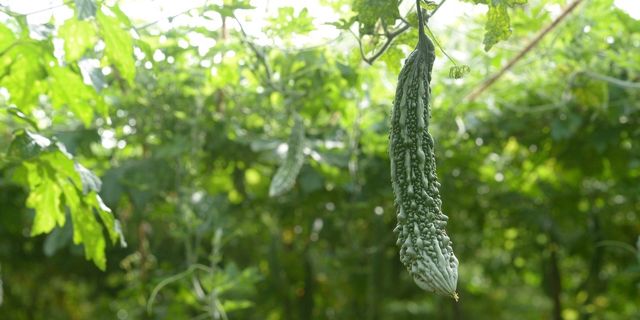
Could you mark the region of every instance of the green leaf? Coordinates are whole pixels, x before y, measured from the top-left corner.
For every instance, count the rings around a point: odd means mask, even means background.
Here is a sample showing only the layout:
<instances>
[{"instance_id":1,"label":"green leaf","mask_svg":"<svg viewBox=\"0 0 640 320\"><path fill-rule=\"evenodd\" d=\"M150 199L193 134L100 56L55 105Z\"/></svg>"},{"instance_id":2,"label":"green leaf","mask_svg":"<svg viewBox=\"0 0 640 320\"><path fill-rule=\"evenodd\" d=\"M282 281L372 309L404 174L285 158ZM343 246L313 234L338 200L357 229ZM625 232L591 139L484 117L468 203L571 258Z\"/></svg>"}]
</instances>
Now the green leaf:
<instances>
[{"instance_id":1,"label":"green leaf","mask_svg":"<svg viewBox=\"0 0 640 320\"><path fill-rule=\"evenodd\" d=\"M121 24L121 20L114 16L109 16L102 10L97 13L97 19L100 26L100 33L105 43L105 54L111 63L116 67L123 78L132 86L135 78L135 62L133 52L133 44L132 39L128 31L122 28Z\"/></svg>"},{"instance_id":2,"label":"green leaf","mask_svg":"<svg viewBox=\"0 0 640 320\"><path fill-rule=\"evenodd\" d=\"M57 174L56 175L59 181L59 184L63 185L71 181L76 189L81 187L82 183L80 175L76 172L74 162L72 158L61 151L57 150L56 152L51 152L40 155L40 160L47 163Z\"/></svg>"},{"instance_id":3,"label":"green leaf","mask_svg":"<svg viewBox=\"0 0 640 320\"><path fill-rule=\"evenodd\" d=\"M570 84L571 93L576 102L580 105L591 108L599 108L603 110L605 109L609 100L610 100L607 83L605 82L590 78L582 73L578 73Z\"/></svg>"},{"instance_id":4,"label":"green leaf","mask_svg":"<svg viewBox=\"0 0 640 320\"><path fill-rule=\"evenodd\" d=\"M47 138L38 134L33 133L27 130L21 130L16 132L7 152L8 157L18 161L31 159L40 155L44 151L48 149L51 145L51 141Z\"/></svg>"},{"instance_id":5,"label":"green leaf","mask_svg":"<svg viewBox=\"0 0 640 320\"><path fill-rule=\"evenodd\" d=\"M94 47L97 38L94 24L92 22L73 19L69 19L58 29L58 34L64 41L65 57L67 61L78 61L86 51Z\"/></svg>"},{"instance_id":6,"label":"green leaf","mask_svg":"<svg viewBox=\"0 0 640 320\"><path fill-rule=\"evenodd\" d=\"M466 65L461 65L463 66L454 66L450 68L449 73L449 77L455 79L459 79L463 77L471 71L470 67Z\"/></svg>"},{"instance_id":7,"label":"green leaf","mask_svg":"<svg viewBox=\"0 0 640 320\"><path fill-rule=\"evenodd\" d=\"M207 8L218 12L221 16L226 17L230 17L234 16L234 10L243 10L252 9L256 8L250 5L249 1L243 0L241 1L235 1L231 4L226 3L222 5L218 5L214 4L208 6Z\"/></svg>"},{"instance_id":8,"label":"green leaf","mask_svg":"<svg viewBox=\"0 0 640 320\"><path fill-rule=\"evenodd\" d=\"M60 188L51 177L45 168L36 165L32 165L28 167L30 175L38 174L40 178L39 184L32 186L31 191L27 200L27 206L35 210L35 217L31 232L32 236L50 232L56 225L61 226L65 225L65 216L61 208L60 196L62 192Z\"/></svg>"},{"instance_id":9,"label":"green leaf","mask_svg":"<svg viewBox=\"0 0 640 320\"><path fill-rule=\"evenodd\" d=\"M109 11L110 9L114 14L117 19L122 23L124 27L128 28L132 28L134 26L133 25L127 15L117 6L112 6L114 7L109 7Z\"/></svg>"},{"instance_id":10,"label":"green leaf","mask_svg":"<svg viewBox=\"0 0 640 320\"><path fill-rule=\"evenodd\" d=\"M84 84L80 76L66 68L55 66L49 69L50 79L50 93L53 106L60 109L63 106L67 106L83 123L87 127L91 124L94 114L94 110L98 105L101 99L92 87Z\"/></svg>"},{"instance_id":11,"label":"green leaf","mask_svg":"<svg viewBox=\"0 0 640 320\"><path fill-rule=\"evenodd\" d=\"M92 191L99 192L101 188L102 183L98 177L79 163L75 163L75 170L79 175L81 179L81 183L83 192L83 194L87 194Z\"/></svg>"},{"instance_id":12,"label":"green leaf","mask_svg":"<svg viewBox=\"0 0 640 320\"><path fill-rule=\"evenodd\" d=\"M37 129L38 125L35 120L28 116L18 108L16 106L12 105L7 107L7 108L2 111L4 111L18 119L19 119L29 124L33 129Z\"/></svg>"},{"instance_id":13,"label":"green leaf","mask_svg":"<svg viewBox=\"0 0 640 320\"><path fill-rule=\"evenodd\" d=\"M228 312L249 308L253 306L254 305L252 301L244 300L225 300L222 304L225 311Z\"/></svg>"},{"instance_id":14,"label":"green leaf","mask_svg":"<svg viewBox=\"0 0 640 320\"><path fill-rule=\"evenodd\" d=\"M102 228L100 224L96 219L92 208L87 204L82 203L76 210L72 211L72 215L71 215L74 228L74 234L73 239L75 244L83 243L84 245L85 256L88 260L92 260L98 268L104 271L106 268L106 255L105 257L106 242L102 233Z\"/></svg>"},{"instance_id":15,"label":"green leaf","mask_svg":"<svg viewBox=\"0 0 640 320\"><path fill-rule=\"evenodd\" d=\"M87 198L87 202L98 214L102 222L105 226L108 234L113 244L115 244L118 239L121 238L121 245L125 248L126 244L119 224L115 219L111 211L111 209L106 206L99 195L95 192L91 192Z\"/></svg>"},{"instance_id":16,"label":"green leaf","mask_svg":"<svg viewBox=\"0 0 640 320\"><path fill-rule=\"evenodd\" d=\"M110 209L105 205L97 193L100 189L101 181L97 176L80 164L75 164L71 155L66 152L64 146L60 143L53 143L50 139L28 131L17 131L9 149L10 158L14 160L25 160L17 171L13 178L14 181L28 185L30 193L27 199L27 207L34 209L35 215L31 235L36 235L50 232L57 226L65 226L65 208L67 208L73 224L73 241L77 244L83 243L86 258L93 261L103 271L106 266L106 258L105 254L106 242L101 228L106 227L110 239L114 244L119 238L122 246L126 246L119 223L112 214ZM56 238L51 238L49 245L45 248L45 252L54 252L58 246Z\"/></svg>"},{"instance_id":17,"label":"green leaf","mask_svg":"<svg viewBox=\"0 0 640 320\"><path fill-rule=\"evenodd\" d=\"M96 15L97 7L97 3L96 5L95 0L75 0L76 10L76 15L79 20L82 20L93 17Z\"/></svg>"},{"instance_id":18,"label":"green leaf","mask_svg":"<svg viewBox=\"0 0 640 320\"><path fill-rule=\"evenodd\" d=\"M358 13L357 19L360 24L360 35L369 35L374 34L376 23L381 19L385 25L393 25L396 20L400 18L400 15L398 7L400 1L396 0L355 0L353 4L353 10Z\"/></svg>"},{"instance_id":19,"label":"green leaf","mask_svg":"<svg viewBox=\"0 0 640 320\"><path fill-rule=\"evenodd\" d=\"M485 51L489 51L497 42L508 39L511 34L510 19L507 10L507 5L501 2L496 5L494 0L490 6L489 4L489 10L487 16L487 22L485 26L486 31L483 42Z\"/></svg>"},{"instance_id":20,"label":"green leaf","mask_svg":"<svg viewBox=\"0 0 640 320\"><path fill-rule=\"evenodd\" d=\"M46 74L44 71L43 65L51 56L47 54L43 44L29 41L16 46L0 57L0 76L0 87L5 87L10 94L9 102L14 104L23 111L29 113L38 103L38 99L41 88L40 80L44 78Z\"/></svg>"},{"instance_id":21,"label":"green leaf","mask_svg":"<svg viewBox=\"0 0 640 320\"><path fill-rule=\"evenodd\" d=\"M10 29L5 25L1 23L0 24L0 52L2 52L5 50L14 43L16 39L14 34L12 30Z\"/></svg>"},{"instance_id":22,"label":"green leaf","mask_svg":"<svg viewBox=\"0 0 640 320\"><path fill-rule=\"evenodd\" d=\"M303 9L296 15L293 7L283 7L278 9L278 16L268 19L269 25L264 29L271 35L276 35L282 37L286 37L292 34L307 34L315 29L313 23L313 19L308 13L308 9Z\"/></svg>"},{"instance_id":23,"label":"green leaf","mask_svg":"<svg viewBox=\"0 0 640 320\"><path fill-rule=\"evenodd\" d=\"M420 5L423 9L430 10L430 11L436 9L438 5L437 4L436 2L432 1L422 1L421 0Z\"/></svg>"}]
</instances>

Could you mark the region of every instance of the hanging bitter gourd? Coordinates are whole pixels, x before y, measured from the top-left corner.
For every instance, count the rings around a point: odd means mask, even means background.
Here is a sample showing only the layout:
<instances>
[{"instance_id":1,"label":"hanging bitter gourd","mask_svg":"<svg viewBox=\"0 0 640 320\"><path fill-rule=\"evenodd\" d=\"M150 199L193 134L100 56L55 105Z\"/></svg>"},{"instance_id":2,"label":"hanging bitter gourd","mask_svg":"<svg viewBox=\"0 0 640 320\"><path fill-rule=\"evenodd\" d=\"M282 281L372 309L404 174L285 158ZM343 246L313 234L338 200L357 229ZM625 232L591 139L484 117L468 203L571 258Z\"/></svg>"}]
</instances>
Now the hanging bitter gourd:
<instances>
[{"instance_id":1,"label":"hanging bitter gourd","mask_svg":"<svg viewBox=\"0 0 640 320\"><path fill-rule=\"evenodd\" d=\"M303 154L305 136L303 119L297 112L294 116L294 124L287 142L288 146L286 157L283 162L277 170L270 184L269 194L272 198L283 194L291 189L294 185L301 168L304 162L304 152Z\"/></svg>"},{"instance_id":2,"label":"hanging bitter gourd","mask_svg":"<svg viewBox=\"0 0 640 320\"><path fill-rule=\"evenodd\" d=\"M422 14L419 9L419 40L417 48L409 55L400 73L392 112L389 142L389 153L391 164L391 176L397 211L397 225L394 231L398 235L397 243L400 247L400 259L412 276L417 285L423 289L458 299L456 291L458 272L458 261L453 252L452 243L445 230L448 217L442 213L439 189L440 185L436 175L436 164L434 152L434 141L428 130L431 115L429 101L431 92L430 88L432 67L435 59L435 48L430 39L424 34Z\"/></svg>"}]
</instances>

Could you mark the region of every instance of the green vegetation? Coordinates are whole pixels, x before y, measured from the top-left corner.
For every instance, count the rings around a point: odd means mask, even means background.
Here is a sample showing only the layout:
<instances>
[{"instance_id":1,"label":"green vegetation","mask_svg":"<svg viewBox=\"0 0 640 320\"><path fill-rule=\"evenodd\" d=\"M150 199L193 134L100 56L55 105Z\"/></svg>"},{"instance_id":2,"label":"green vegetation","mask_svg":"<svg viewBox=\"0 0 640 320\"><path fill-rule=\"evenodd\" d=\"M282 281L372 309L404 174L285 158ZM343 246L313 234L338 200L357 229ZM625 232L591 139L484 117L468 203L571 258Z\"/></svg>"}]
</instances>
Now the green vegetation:
<instances>
[{"instance_id":1,"label":"green vegetation","mask_svg":"<svg viewBox=\"0 0 640 320\"><path fill-rule=\"evenodd\" d=\"M579 1L533 0L421 2L428 19L426 34L433 40L436 58L431 75L430 133L443 212L449 217L445 228L460 261L457 282L458 301L422 290L402 263L396 243L396 210L388 150L395 88L403 64L418 42L415 0L311 0L308 9L284 7L266 12L255 8L259 1L237 0L212 1L170 17L171 29L153 21L138 21L115 1L73 0L37 12L67 7L75 13L53 18L45 24L30 23L30 16L0 3L0 319L640 319L640 22L608 0ZM312 43L322 25L312 15L319 4L332 11L337 38L325 43ZM262 30L246 27L266 14Z\"/></svg>"}]
</instances>

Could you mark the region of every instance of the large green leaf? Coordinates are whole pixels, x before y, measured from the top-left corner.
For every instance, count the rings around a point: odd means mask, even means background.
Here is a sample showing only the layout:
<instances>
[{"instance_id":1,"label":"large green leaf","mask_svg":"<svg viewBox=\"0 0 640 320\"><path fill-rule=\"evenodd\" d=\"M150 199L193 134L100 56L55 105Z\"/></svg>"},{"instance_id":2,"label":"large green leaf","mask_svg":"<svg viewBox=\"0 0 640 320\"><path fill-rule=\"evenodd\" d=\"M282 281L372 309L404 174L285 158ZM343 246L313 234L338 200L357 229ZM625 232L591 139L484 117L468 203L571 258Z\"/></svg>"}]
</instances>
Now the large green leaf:
<instances>
[{"instance_id":1,"label":"large green leaf","mask_svg":"<svg viewBox=\"0 0 640 320\"><path fill-rule=\"evenodd\" d=\"M1 23L0 24L0 52L2 52L10 46L12 45L15 40L15 36L12 30L10 29L5 25Z\"/></svg>"},{"instance_id":2,"label":"large green leaf","mask_svg":"<svg viewBox=\"0 0 640 320\"><path fill-rule=\"evenodd\" d=\"M85 258L93 261L101 270L106 270L106 255L105 257L106 242L102 234L102 227L96 218L93 210L93 206L88 203L82 201L78 201L78 207L73 210L71 216L74 228L73 237L74 244L84 243ZM72 190L64 189L65 193L65 197L75 203L78 196L77 190ZM86 196L88 200L97 195L94 192Z\"/></svg>"},{"instance_id":3,"label":"large green leaf","mask_svg":"<svg viewBox=\"0 0 640 320\"><path fill-rule=\"evenodd\" d=\"M487 22L485 27L486 31L483 42L485 51L490 50L493 45L500 41L508 39L511 34L510 19L507 10L507 6L500 2L497 4L490 4L487 16Z\"/></svg>"},{"instance_id":4,"label":"large green leaf","mask_svg":"<svg viewBox=\"0 0 640 320\"><path fill-rule=\"evenodd\" d=\"M97 13L97 18L100 28L100 33L105 43L105 54L111 63L116 67L123 78L131 85L133 85L135 76L135 62L133 52L133 44L131 36L126 29L121 26L121 21L115 16L108 15L102 10Z\"/></svg>"},{"instance_id":5,"label":"large green leaf","mask_svg":"<svg viewBox=\"0 0 640 320\"><path fill-rule=\"evenodd\" d=\"M32 41L27 41L13 47L0 57L0 87L6 88L10 95L9 102L14 104L23 111L29 113L38 103L39 92L41 92L41 81L45 76L43 65L48 60L49 54L47 54L43 44Z\"/></svg>"},{"instance_id":6,"label":"large green leaf","mask_svg":"<svg viewBox=\"0 0 640 320\"><path fill-rule=\"evenodd\" d=\"M92 260L100 269L104 270L106 266L106 258L105 254L106 242L102 231L104 226L113 244L120 238L122 246L126 245L119 224L97 193L100 189L101 181L95 174L73 160L72 156L65 152L64 147L40 135L26 131L19 131L15 136L10 148L10 160L29 159L22 162L22 176L14 177L15 181L27 184L30 190L27 206L34 209L35 216L31 232L33 236L50 232L57 226L65 226L65 209L69 211L73 225L73 241L77 244L84 244L85 255L87 259Z\"/></svg>"},{"instance_id":7,"label":"large green leaf","mask_svg":"<svg viewBox=\"0 0 640 320\"><path fill-rule=\"evenodd\" d=\"M465 0L477 4L483 4L488 6L487 20L485 24L485 33L483 42L485 51L489 51L495 44L501 41L506 40L511 36L511 26L510 17L508 12L508 8L512 8L518 6L526 4L528 0Z\"/></svg>"},{"instance_id":8,"label":"large green leaf","mask_svg":"<svg viewBox=\"0 0 640 320\"><path fill-rule=\"evenodd\" d=\"M51 177L50 174L46 168L40 167L36 164L31 164L27 163L26 165L29 171L29 175L38 175L40 183L36 185L32 185L30 193L27 202L27 206L35 210L35 217L31 232L32 236L50 232L56 225L61 226L65 225L65 215L61 208L60 196L62 192L60 188Z\"/></svg>"},{"instance_id":9,"label":"large green leaf","mask_svg":"<svg viewBox=\"0 0 640 320\"><path fill-rule=\"evenodd\" d=\"M50 93L53 106L59 108L66 106L80 119L85 126L89 126L94 118L94 111L101 102L101 97L98 96L93 88L85 84L79 75L67 68L55 66L49 69L50 79Z\"/></svg>"},{"instance_id":10,"label":"large green leaf","mask_svg":"<svg viewBox=\"0 0 640 320\"><path fill-rule=\"evenodd\" d=\"M360 35L369 35L374 34L376 22L381 21L385 25L393 25L396 20L400 18L399 7L400 1L396 0L354 0L353 9L358 14L357 19L360 24Z\"/></svg>"},{"instance_id":11,"label":"large green leaf","mask_svg":"<svg viewBox=\"0 0 640 320\"><path fill-rule=\"evenodd\" d=\"M58 29L58 34L64 41L65 57L67 61L76 61L80 59L87 50L92 49L97 40L95 27L93 23L89 21L78 20L73 18L68 20Z\"/></svg>"}]
</instances>

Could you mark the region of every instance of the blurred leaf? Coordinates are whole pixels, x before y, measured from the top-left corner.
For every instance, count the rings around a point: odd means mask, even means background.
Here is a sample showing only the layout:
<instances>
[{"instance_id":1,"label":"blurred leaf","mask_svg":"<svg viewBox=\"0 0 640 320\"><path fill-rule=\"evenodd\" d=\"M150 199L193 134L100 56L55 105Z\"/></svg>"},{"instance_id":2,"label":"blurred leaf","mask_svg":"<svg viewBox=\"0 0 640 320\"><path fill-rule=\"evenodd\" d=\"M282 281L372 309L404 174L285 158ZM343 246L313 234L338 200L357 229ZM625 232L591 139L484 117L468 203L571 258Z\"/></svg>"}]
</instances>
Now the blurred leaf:
<instances>
[{"instance_id":1,"label":"blurred leaf","mask_svg":"<svg viewBox=\"0 0 640 320\"><path fill-rule=\"evenodd\" d=\"M454 79L458 79L462 78L466 75L471 71L470 67L466 65L461 65L463 66L454 66L450 68L449 73L449 77Z\"/></svg>"},{"instance_id":2,"label":"blurred leaf","mask_svg":"<svg viewBox=\"0 0 640 320\"><path fill-rule=\"evenodd\" d=\"M75 0L76 10L76 15L79 20L82 20L93 17L96 15L97 7L97 3L96 5L95 0Z\"/></svg>"},{"instance_id":3,"label":"blurred leaf","mask_svg":"<svg viewBox=\"0 0 640 320\"><path fill-rule=\"evenodd\" d=\"M20 45L17 45L0 57L0 76L0 87L6 88L10 95L9 102L14 104L24 112L29 114L33 108L38 102L39 93L42 89L40 80L44 78L46 74L44 71L43 64L52 55L44 53L43 44L28 42Z\"/></svg>"},{"instance_id":4,"label":"blurred leaf","mask_svg":"<svg viewBox=\"0 0 640 320\"><path fill-rule=\"evenodd\" d=\"M438 5L437 4L435 1L428 1L424 0L420 2L421 9L422 8L426 10L432 10L436 9Z\"/></svg>"},{"instance_id":5,"label":"blurred leaf","mask_svg":"<svg viewBox=\"0 0 640 320\"><path fill-rule=\"evenodd\" d=\"M578 104L590 108L598 108L603 111L607 106L609 99L608 86L606 82L597 80L582 74L577 74L571 84L571 91L574 98Z\"/></svg>"},{"instance_id":6,"label":"blurred leaf","mask_svg":"<svg viewBox=\"0 0 640 320\"><path fill-rule=\"evenodd\" d=\"M34 165L28 165L30 175L35 174L39 175L40 183L30 187L31 191L27 200L27 206L34 209L36 213L31 231L32 236L50 232L56 225L61 226L65 225L65 215L61 208L60 196L62 192L60 188L55 182L47 171Z\"/></svg>"},{"instance_id":7,"label":"blurred leaf","mask_svg":"<svg viewBox=\"0 0 640 320\"><path fill-rule=\"evenodd\" d=\"M93 48L97 39L95 28L92 22L73 19L69 19L58 29L58 34L64 41L65 57L67 61L78 61L86 51Z\"/></svg>"},{"instance_id":8,"label":"blurred leaf","mask_svg":"<svg viewBox=\"0 0 640 320\"><path fill-rule=\"evenodd\" d=\"M53 67L49 69L52 104L57 108L67 106L82 122L86 127L90 126L94 116L94 110L101 99L92 88L84 84L80 76L76 74L67 68L59 67Z\"/></svg>"},{"instance_id":9,"label":"blurred leaf","mask_svg":"<svg viewBox=\"0 0 640 320\"><path fill-rule=\"evenodd\" d=\"M106 244L105 240L102 234L102 228L100 224L96 219L93 211L94 207L88 204L78 201L78 207L71 209L72 215L71 214L74 229L73 240L75 244L83 243L84 247L85 257L89 260L93 261L100 270L106 270L106 258L105 254ZM76 192L75 196L71 190L67 190L64 197L73 199L73 203L78 196ZM92 192L86 196L88 200L95 198L95 193ZM108 230L114 228L114 225L106 226Z\"/></svg>"},{"instance_id":10,"label":"blurred leaf","mask_svg":"<svg viewBox=\"0 0 640 320\"><path fill-rule=\"evenodd\" d=\"M564 140L569 138L575 134L578 130L582 123L582 119L579 115L571 114L567 117L560 118L558 119L554 119L551 123L551 137L555 140Z\"/></svg>"},{"instance_id":11,"label":"blurred leaf","mask_svg":"<svg viewBox=\"0 0 640 320\"><path fill-rule=\"evenodd\" d=\"M0 52L4 52L9 46L13 45L15 40L16 40L15 36L12 30L2 23L0 23Z\"/></svg>"},{"instance_id":12,"label":"blurred leaf","mask_svg":"<svg viewBox=\"0 0 640 320\"><path fill-rule=\"evenodd\" d=\"M349 19L340 19L338 20L339 21L327 23L336 27L337 29L342 30L348 30L353 24L353 23L357 21L357 16L354 16Z\"/></svg>"},{"instance_id":13,"label":"blurred leaf","mask_svg":"<svg viewBox=\"0 0 640 320\"><path fill-rule=\"evenodd\" d=\"M353 5L353 10L358 13L357 19L360 24L360 36L374 34L376 23L379 21L386 25L393 25L396 20L400 18L399 8L400 1L396 0L354 0Z\"/></svg>"},{"instance_id":14,"label":"blurred leaf","mask_svg":"<svg viewBox=\"0 0 640 320\"><path fill-rule=\"evenodd\" d=\"M269 23L265 29L268 34L280 36L284 38L289 37L293 34L307 34L315 29L313 23L313 19L308 13L308 9L304 8L296 15L293 7L282 7L278 9L278 15L275 17L268 18Z\"/></svg>"},{"instance_id":15,"label":"blurred leaf","mask_svg":"<svg viewBox=\"0 0 640 320\"><path fill-rule=\"evenodd\" d=\"M46 165L54 170L58 174L61 184L71 182L75 187L80 188L82 185L82 178L78 173L75 168L75 164L71 156L63 152L58 149L54 151L41 154L38 160L46 163Z\"/></svg>"},{"instance_id":16,"label":"blurred leaf","mask_svg":"<svg viewBox=\"0 0 640 320\"><path fill-rule=\"evenodd\" d=\"M230 1L225 1L224 5L219 5L213 4L208 6L208 8L217 12L224 17L234 17L234 10L245 10L252 9L256 8L252 6L248 0L235 0L228 3Z\"/></svg>"},{"instance_id":17,"label":"blurred leaf","mask_svg":"<svg viewBox=\"0 0 640 320\"><path fill-rule=\"evenodd\" d=\"M79 175L81 179L82 190L85 195L91 192L99 192L101 188L101 182L99 178L94 174L79 163L75 163L74 167L76 171Z\"/></svg>"},{"instance_id":18,"label":"blurred leaf","mask_svg":"<svg viewBox=\"0 0 640 320\"><path fill-rule=\"evenodd\" d=\"M25 130L20 130L15 133L7 154L11 158L18 160L27 160L38 156L52 145L51 140L41 135Z\"/></svg>"},{"instance_id":19,"label":"blurred leaf","mask_svg":"<svg viewBox=\"0 0 640 320\"><path fill-rule=\"evenodd\" d=\"M253 302L246 300L225 300L222 304L223 308L226 312L230 312L243 309L249 308L253 306L254 304Z\"/></svg>"},{"instance_id":20,"label":"blurred leaf","mask_svg":"<svg viewBox=\"0 0 640 320\"><path fill-rule=\"evenodd\" d=\"M126 29L122 29L120 20L115 17L107 15L102 9L97 15L97 20L100 26L100 33L105 43L105 54L109 60L118 70L124 79L132 86L135 78L135 62L133 54L133 44L131 36Z\"/></svg>"},{"instance_id":21,"label":"blurred leaf","mask_svg":"<svg viewBox=\"0 0 640 320\"><path fill-rule=\"evenodd\" d=\"M37 129L38 125L33 119L29 117L18 108L14 106L9 106L4 110L8 113L16 117L17 118L22 120L26 122L30 125L31 125L33 129Z\"/></svg>"},{"instance_id":22,"label":"blurred leaf","mask_svg":"<svg viewBox=\"0 0 640 320\"><path fill-rule=\"evenodd\" d=\"M31 232L32 236L50 232L57 226L64 226L66 221L65 216L65 207L69 210L73 226L73 239L75 244L84 244L85 256L94 262L102 270L106 268L105 242L102 232L102 227L95 214L97 213L100 219L106 228L110 238L114 244L119 238L122 246L126 246L120 225L115 219L110 210L102 201L97 193L100 189L100 179L82 165L74 163L72 156L67 153L63 145L59 142L55 144L45 137L28 131L19 131L12 142L9 154L14 159L23 159L22 168L26 169L26 179L18 177L14 178L28 185L30 192L27 201L27 207L34 208L35 216ZM54 252L57 247L56 240L50 240L49 247L44 248L48 252Z\"/></svg>"}]
</instances>

